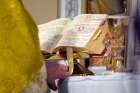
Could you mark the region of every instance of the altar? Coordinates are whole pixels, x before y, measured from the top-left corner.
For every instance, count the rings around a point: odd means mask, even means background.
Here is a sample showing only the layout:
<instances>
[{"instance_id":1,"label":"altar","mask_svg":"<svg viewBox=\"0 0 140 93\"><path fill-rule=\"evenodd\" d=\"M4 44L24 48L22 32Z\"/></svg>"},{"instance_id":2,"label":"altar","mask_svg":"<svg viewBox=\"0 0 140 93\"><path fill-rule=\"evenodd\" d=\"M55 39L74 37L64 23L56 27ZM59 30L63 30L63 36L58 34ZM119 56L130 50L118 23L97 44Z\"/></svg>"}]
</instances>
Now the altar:
<instances>
[{"instance_id":1,"label":"altar","mask_svg":"<svg viewBox=\"0 0 140 93\"><path fill-rule=\"evenodd\" d=\"M97 76L72 76L65 79L59 86L58 93L139 93L140 89L139 86L140 88L140 75L137 75L125 73L113 73L115 74L104 76L99 75Z\"/></svg>"}]
</instances>

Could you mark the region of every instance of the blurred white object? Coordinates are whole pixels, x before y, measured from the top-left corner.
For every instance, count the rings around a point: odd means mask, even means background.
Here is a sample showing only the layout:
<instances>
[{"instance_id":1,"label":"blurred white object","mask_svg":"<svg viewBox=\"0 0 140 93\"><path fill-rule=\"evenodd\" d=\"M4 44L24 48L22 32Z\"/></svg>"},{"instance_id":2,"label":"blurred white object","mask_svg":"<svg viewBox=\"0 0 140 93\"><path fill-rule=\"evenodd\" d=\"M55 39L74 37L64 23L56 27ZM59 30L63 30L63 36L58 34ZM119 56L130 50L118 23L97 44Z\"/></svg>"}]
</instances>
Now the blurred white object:
<instances>
[{"instance_id":1,"label":"blurred white object","mask_svg":"<svg viewBox=\"0 0 140 93\"><path fill-rule=\"evenodd\" d=\"M66 25L70 20L66 18L60 18L55 20L54 20L47 23L46 23L39 25L38 24L39 34L40 46L41 50L51 53L55 46L55 45L59 40L62 34L62 32L64 28Z\"/></svg>"},{"instance_id":2,"label":"blurred white object","mask_svg":"<svg viewBox=\"0 0 140 93\"><path fill-rule=\"evenodd\" d=\"M62 82L59 86L59 88L58 93L140 93L140 75L136 75L124 73L115 73L111 75L105 75L107 76L102 75L94 76L73 76L69 77Z\"/></svg>"},{"instance_id":3,"label":"blurred white object","mask_svg":"<svg viewBox=\"0 0 140 93\"><path fill-rule=\"evenodd\" d=\"M103 75L103 74L106 70L106 66L92 66L87 68L94 73L96 75Z\"/></svg>"}]
</instances>

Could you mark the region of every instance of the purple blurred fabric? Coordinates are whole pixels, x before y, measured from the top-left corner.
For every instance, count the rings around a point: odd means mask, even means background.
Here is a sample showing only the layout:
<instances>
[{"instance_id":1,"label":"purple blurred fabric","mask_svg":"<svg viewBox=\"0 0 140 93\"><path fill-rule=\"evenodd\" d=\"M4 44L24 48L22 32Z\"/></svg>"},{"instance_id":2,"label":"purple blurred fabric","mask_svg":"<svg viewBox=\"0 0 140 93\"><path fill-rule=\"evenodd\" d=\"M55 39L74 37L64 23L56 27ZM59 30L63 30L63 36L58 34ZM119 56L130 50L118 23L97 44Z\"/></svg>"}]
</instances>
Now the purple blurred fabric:
<instances>
[{"instance_id":1,"label":"purple blurred fabric","mask_svg":"<svg viewBox=\"0 0 140 93\"><path fill-rule=\"evenodd\" d=\"M57 83L56 85L55 80L59 79L57 80L62 80L66 78L67 76L68 78L68 72L66 64L63 63L65 62L64 60L62 65L62 61L60 64L58 60L58 62L56 61L57 62L46 61L46 65L47 75L47 81L49 88L54 89L52 90L57 90Z\"/></svg>"}]
</instances>

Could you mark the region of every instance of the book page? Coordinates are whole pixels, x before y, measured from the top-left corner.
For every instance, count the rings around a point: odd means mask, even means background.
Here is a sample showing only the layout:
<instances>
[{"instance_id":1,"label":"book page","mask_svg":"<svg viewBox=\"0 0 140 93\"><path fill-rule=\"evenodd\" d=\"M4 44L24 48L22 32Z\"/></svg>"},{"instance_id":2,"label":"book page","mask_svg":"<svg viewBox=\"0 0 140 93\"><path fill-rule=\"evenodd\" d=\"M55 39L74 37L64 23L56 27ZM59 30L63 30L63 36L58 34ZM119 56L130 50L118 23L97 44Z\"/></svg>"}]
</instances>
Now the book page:
<instances>
[{"instance_id":1,"label":"book page","mask_svg":"<svg viewBox=\"0 0 140 93\"><path fill-rule=\"evenodd\" d=\"M85 15L80 18L79 17L78 15L78 19L74 19L68 27L69 28L66 28L62 37L60 41L58 42L57 47L63 46L78 47L85 47L88 42L92 37L95 33L97 29L98 29L100 25L103 20L104 17L104 20L107 16L102 17L101 19L97 19L97 17L93 16L93 18L91 14L87 15L89 14Z\"/></svg>"},{"instance_id":2,"label":"book page","mask_svg":"<svg viewBox=\"0 0 140 93\"><path fill-rule=\"evenodd\" d=\"M64 28L70 21L69 19L65 18L59 18L61 19L57 19L53 21L43 24L42 24L38 26L39 30L40 47L42 51L45 51L49 53L53 53L52 52L57 43L60 39L62 37L62 33Z\"/></svg>"}]
</instances>

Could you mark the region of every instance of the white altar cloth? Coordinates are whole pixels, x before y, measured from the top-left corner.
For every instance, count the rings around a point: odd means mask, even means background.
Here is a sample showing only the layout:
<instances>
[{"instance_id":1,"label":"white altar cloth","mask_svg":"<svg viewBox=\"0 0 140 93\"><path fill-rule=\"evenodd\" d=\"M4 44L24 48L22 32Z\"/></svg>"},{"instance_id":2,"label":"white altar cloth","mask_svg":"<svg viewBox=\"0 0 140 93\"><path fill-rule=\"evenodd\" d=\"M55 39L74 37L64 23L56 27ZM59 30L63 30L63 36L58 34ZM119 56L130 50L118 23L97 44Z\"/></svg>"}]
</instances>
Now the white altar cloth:
<instances>
[{"instance_id":1,"label":"white altar cloth","mask_svg":"<svg viewBox=\"0 0 140 93\"><path fill-rule=\"evenodd\" d=\"M140 93L140 75L129 74L123 73L114 73L116 74L105 76L100 76L102 75L98 76L71 76L67 78L59 85L59 90L58 88L59 93Z\"/></svg>"}]
</instances>

